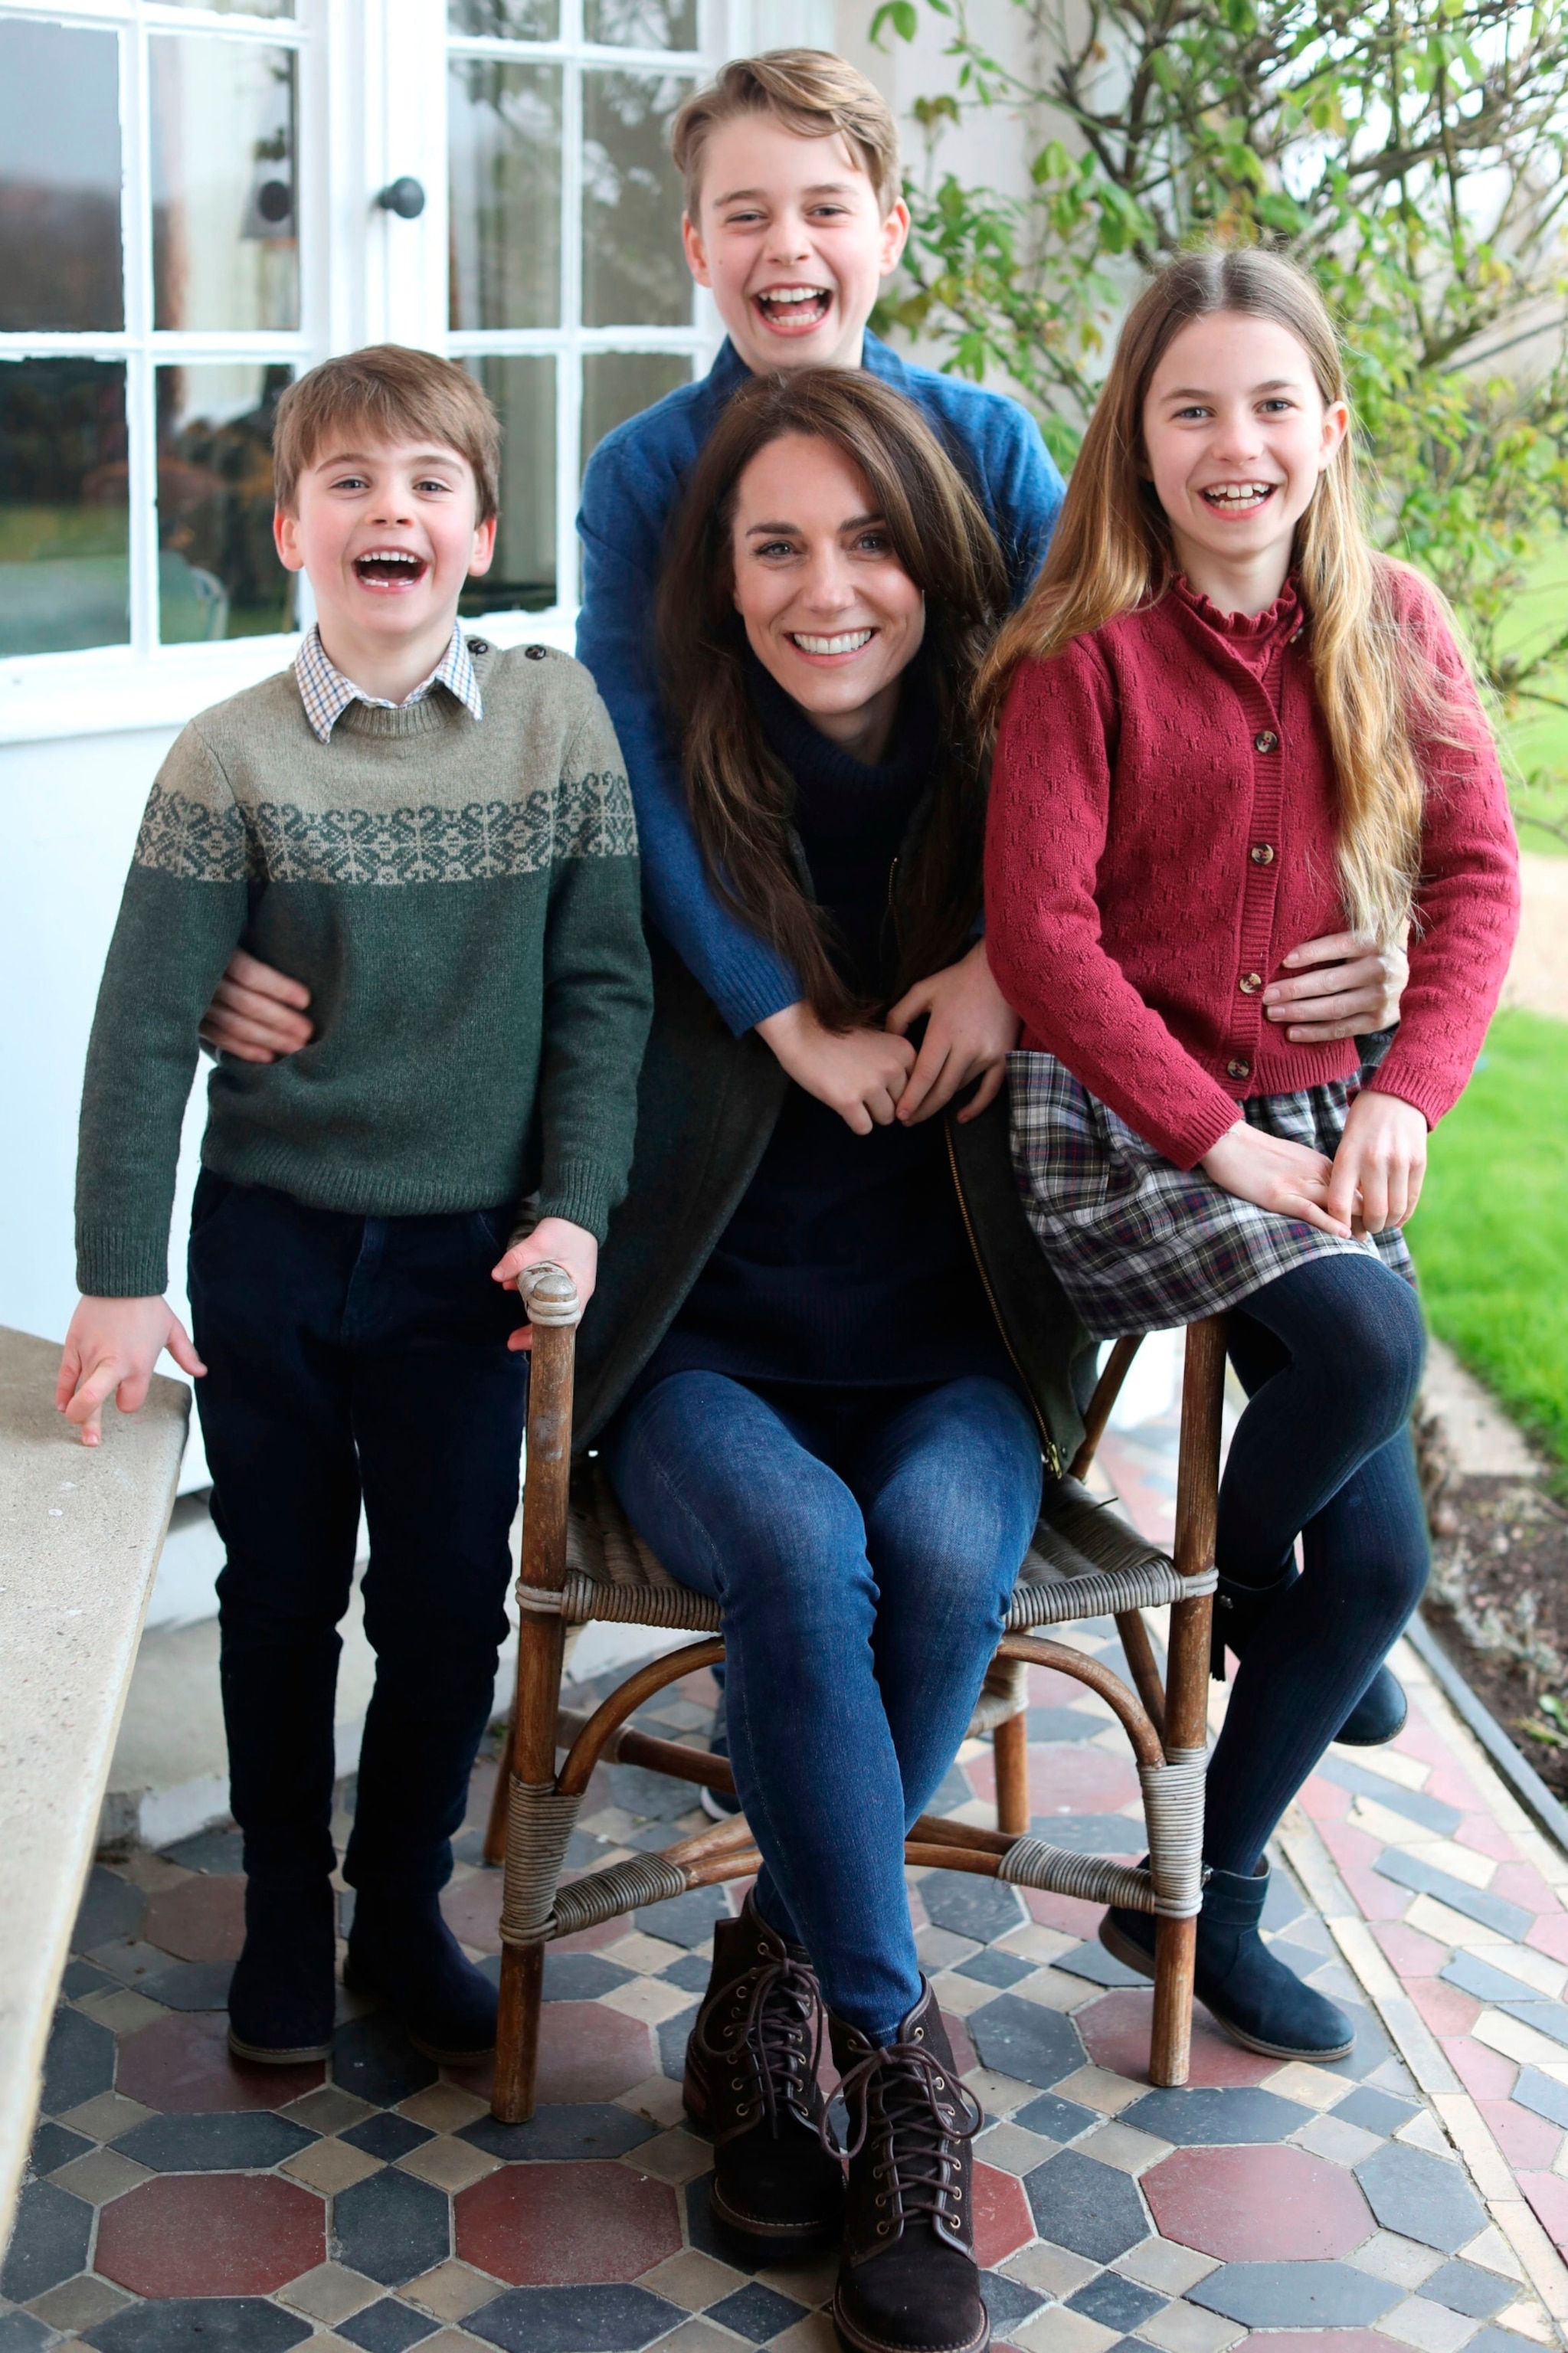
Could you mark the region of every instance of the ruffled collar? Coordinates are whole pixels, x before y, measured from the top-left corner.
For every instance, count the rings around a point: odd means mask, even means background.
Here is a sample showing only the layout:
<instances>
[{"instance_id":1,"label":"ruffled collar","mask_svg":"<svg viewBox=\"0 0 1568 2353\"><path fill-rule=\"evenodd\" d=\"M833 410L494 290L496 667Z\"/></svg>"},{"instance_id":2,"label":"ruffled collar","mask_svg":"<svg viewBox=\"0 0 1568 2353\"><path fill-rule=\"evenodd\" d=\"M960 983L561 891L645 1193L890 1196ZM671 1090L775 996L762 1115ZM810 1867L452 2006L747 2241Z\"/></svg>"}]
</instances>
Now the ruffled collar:
<instances>
[{"instance_id":1,"label":"ruffled collar","mask_svg":"<svg viewBox=\"0 0 1568 2353\"><path fill-rule=\"evenodd\" d=\"M1273 641L1277 636L1292 634L1304 617L1297 574L1290 574L1275 602L1258 614L1224 613L1179 573L1172 577L1171 591L1206 628L1232 643L1238 653Z\"/></svg>"}]
</instances>

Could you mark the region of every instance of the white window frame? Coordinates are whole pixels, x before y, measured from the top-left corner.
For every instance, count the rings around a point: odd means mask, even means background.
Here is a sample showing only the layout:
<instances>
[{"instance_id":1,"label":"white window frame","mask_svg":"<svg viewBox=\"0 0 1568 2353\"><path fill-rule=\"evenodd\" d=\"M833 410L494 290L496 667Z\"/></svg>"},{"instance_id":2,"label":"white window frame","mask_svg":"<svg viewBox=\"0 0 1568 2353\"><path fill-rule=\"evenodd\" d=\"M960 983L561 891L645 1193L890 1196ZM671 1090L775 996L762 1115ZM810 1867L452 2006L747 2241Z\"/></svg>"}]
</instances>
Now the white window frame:
<instances>
[{"instance_id":1,"label":"white window frame","mask_svg":"<svg viewBox=\"0 0 1568 2353\"><path fill-rule=\"evenodd\" d=\"M0 659L0 743L178 725L202 707L269 674L291 659L298 636L276 634L167 648L154 643L157 563L154 367L246 358L304 368L328 353L390 339L466 358L501 352L556 355L556 607L547 613L486 614L483 627L503 643L533 635L569 648L578 586L575 518L580 435L582 356L592 352L677 353L701 374L723 336L710 297L699 289L690 322L676 327L587 328L580 323L581 117L569 97L563 144L563 324L551 330L449 331L448 316L447 86L449 55L469 53L563 64L567 94L578 92L583 66L702 76L725 57L794 40L828 42L833 0L698 0L698 48L671 53L588 44L582 37L582 0L561 0L560 38L540 43L471 39L448 32L445 0L297 0L293 18L259 17L157 0L0 0L0 20L29 19L118 33L122 43L122 231L126 269L126 323L120 332L0 333L0 360L69 355L124 362L127 370L132 640L123 646ZM154 329L150 221L147 216L146 41L154 32L204 32L297 50L296 214L300 232L301 314L297 332L217 333ZM376 192L404 174L418 178L427 193L424 211L411 222L376 207Z\"/></svg>"}]
</instances>

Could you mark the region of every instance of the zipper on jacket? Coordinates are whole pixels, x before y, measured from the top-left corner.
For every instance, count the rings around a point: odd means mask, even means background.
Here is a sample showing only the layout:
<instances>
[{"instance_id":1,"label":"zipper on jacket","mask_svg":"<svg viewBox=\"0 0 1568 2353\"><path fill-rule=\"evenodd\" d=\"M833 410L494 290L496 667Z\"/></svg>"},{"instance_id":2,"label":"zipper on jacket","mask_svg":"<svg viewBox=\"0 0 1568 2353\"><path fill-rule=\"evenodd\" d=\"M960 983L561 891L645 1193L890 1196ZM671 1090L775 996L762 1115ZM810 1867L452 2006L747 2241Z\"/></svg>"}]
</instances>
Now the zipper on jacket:
<instances>
[{"instance_id":1,"label":"zipper on jacket","mask_svg":"<svg viewBox=\"0 0 1568 2353\"><path fill-rule=\"evenodd\" d=\"M1045 1461L1052 1476L1061 1478L1063 1470L1061 1454L1037 1403L1031 1384L1012 1347L978 1244L959 1172L950 1124L944 1122L944 1140L965 1232L995 1324L1040 1430Z\"/></svg>"}]
</instances>

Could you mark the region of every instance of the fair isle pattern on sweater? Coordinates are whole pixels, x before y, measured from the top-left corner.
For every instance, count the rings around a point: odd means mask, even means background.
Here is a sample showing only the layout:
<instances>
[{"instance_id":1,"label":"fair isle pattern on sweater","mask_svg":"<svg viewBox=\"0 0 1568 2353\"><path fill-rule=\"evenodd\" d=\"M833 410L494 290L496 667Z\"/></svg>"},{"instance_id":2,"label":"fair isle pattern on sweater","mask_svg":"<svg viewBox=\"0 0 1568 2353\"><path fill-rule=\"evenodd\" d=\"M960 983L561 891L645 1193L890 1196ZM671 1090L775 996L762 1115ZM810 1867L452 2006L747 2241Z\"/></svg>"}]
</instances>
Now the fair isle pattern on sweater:
<instances>
[{"instance_id":1,"label":"fair isle pattern on sweater","mask_svg":"<svg viewBox=\"0 0 1568 2353\"><path fill-rule=\"evenodd\" d=\"M437 668L398 704L369 694L340 671L326 654L316 623L306 632L292 666L308 721L320 742L329 742L337 719L355 700L373 709L408 708L424 701L436 684L442 684L468 709L476 723L483 717L482 699L474 665L460 625L454 622L451 639Z\"/></svg>"},{"instance_id":2,"label":"fair isle pattern on sweater","mask_svg":"<svg viewBox=\"0 0 1568 2353\"><path fill-rule=\"evenodd\" d=\"M567 778L556 793L536 788L520 801L471 802L454 809L428 805L380 809L362 807L311 809L291 802L258 802L243 813L232 801L217 807L184 791L154 786L134 852L136 865L191 882L266 879L277 882L387 885L486 881L536 872L558 858L632 857L638 846L627 777L619 769Z\"/></svg>"},{"instance_id":3,"label":"fair isle pattern on sweater","mask_svg":"<svg viewBox=\"0 0 1568 2353\"><path fill-rule=\"evenodd\" d=\"M161 767L132 864L90 1043L79 1164L79 1283L95 1296L153 1296L164 1287L175 1162L203 1010L236 945L288 972L309 989L314 1036L298 1053L267 1066L220 1060L209 1075L203 1166L238 1184L272 1187L313 1208L376 1218L467 1212L538 1195L538 1215L561 1215L601 1238L626 1184L651 994L630 797L612 725L586 670L560 654L468 648L483 695L483 723L445 689L396 707L353 700L323 742L310 723L292 669L206 712L184 730Z\"/></svg>"}]
</instances>

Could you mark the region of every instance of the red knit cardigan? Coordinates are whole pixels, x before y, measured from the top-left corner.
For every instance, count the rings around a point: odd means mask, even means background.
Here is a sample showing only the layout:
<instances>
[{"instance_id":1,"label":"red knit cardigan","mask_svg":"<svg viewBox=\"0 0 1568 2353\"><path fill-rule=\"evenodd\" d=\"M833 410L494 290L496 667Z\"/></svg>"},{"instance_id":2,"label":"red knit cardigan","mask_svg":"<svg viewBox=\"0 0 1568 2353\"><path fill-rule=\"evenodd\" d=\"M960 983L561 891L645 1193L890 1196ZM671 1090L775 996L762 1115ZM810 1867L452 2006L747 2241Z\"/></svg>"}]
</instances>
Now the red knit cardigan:
<instances>
[{"instance_id":1,"label":"red knit cardigan","mask_svg":"<svg viewBox=\"0 0 1568 2353\"><path fill-rule=\"evenodd\" d=\"M1260 994L1291 948L1346 925L1336 871L1332 761L1310 674L1308 628L1292 586L1262 616L1225 616L1180 581L1152 607L1119 617L1015 674L1004 706L992 776L986 858L987 943L992 974L1024 1024L1022 1046L1053 1053L1148 1142L1182 1168L1192 1167L1235 1121L1239 1100L1348 1077L1358 1068L1354 1041L1294 1045L1264 1015ZM1399 1030L1373 1084L1413 1103L1433 1125L1463 1092L1499 994L1518 920L1518 852L1495 744L1432 592L1409 570L1389 565L1400 625L1419 632L1455 688L1459 741L1417 746L1426 786L1417 913Z\"/></svg>"}]
</instances>

